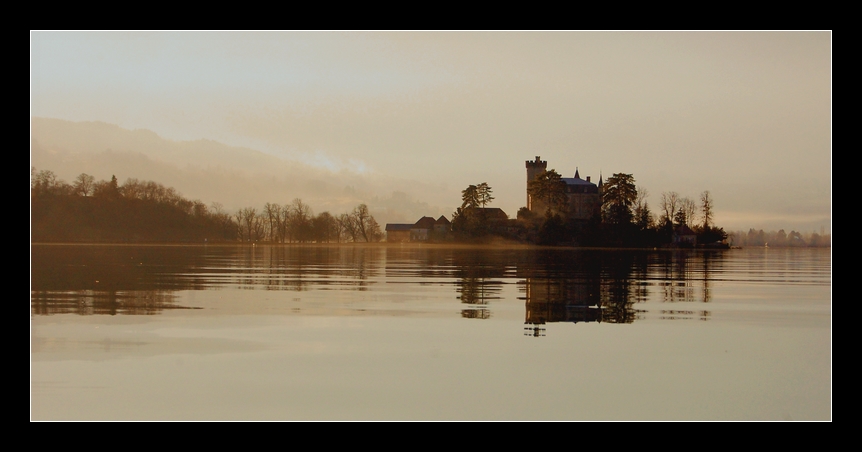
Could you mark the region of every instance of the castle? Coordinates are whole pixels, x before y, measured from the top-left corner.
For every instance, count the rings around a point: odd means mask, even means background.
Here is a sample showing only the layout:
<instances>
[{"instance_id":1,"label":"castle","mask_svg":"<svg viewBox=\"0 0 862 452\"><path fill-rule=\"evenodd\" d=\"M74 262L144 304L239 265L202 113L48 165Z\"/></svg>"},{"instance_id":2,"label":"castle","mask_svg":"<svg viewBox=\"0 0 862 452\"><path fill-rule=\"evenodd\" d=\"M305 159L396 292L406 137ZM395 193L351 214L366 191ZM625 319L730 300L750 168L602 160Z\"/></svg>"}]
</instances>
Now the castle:
<instances>
[{"instance_id":1,"label":"castle","mask_svg":"<svg viewBox=\"0 0 862 452\"><path fill-rule=\"evenodd\" d=\"M601 176L598 185L592 183L589 176L585 180L580 178L577 168L573 178L562 177L561 180L566 183L566 193L568 197L568 217L581 220L587 220L600 211L601 207L601 195L602 183ZM541 174L547 170L547 161L541 160L540 156L536 156L534 161L526 160L527 178L527 186ZM534 214L544 214L546 209L545 204L531 196L527 189L527 208Z\"/></svg>"}]
</instances>

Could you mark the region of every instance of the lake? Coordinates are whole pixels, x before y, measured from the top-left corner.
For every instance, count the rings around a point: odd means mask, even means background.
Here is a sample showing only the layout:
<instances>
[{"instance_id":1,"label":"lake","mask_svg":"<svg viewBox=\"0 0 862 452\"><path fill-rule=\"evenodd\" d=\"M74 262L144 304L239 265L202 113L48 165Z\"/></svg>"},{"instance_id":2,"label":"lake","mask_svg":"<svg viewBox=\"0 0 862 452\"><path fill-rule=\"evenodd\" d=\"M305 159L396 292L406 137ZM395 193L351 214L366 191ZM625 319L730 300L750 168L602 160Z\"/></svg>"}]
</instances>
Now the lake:
<instances>
[{"instance_id":1,"label":"lake","mask_svg":"<svg viewBox=\"0 0 862 452\"><path fill-rule=\"evenodd\" d=\"M759 248L718 251L637 251L397 245L285 246L31 245L31 420L832 420L831 249Z\"/></svg>"}]
</instances>

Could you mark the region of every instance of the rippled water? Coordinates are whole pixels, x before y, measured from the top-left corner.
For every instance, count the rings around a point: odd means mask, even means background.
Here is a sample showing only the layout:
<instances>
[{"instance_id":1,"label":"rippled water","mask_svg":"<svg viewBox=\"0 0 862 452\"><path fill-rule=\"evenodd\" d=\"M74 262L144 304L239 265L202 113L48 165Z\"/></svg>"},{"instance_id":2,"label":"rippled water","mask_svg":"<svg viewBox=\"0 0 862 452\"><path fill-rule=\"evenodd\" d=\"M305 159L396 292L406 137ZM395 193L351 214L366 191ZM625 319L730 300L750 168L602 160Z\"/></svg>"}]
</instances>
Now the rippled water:
<instances>
[{"instance_id":1,"label":"rippled water","mask_svg":"<svg viewBox=\"0 0 862 452\"><path fill-rule=\"evenodd\" d=\"M31 247L31 418L36 419L317 419L831 419L831 251L818 249L754 249L702 252L395 246L158 246L36 245Z\"/></svg>"}]
</instances>

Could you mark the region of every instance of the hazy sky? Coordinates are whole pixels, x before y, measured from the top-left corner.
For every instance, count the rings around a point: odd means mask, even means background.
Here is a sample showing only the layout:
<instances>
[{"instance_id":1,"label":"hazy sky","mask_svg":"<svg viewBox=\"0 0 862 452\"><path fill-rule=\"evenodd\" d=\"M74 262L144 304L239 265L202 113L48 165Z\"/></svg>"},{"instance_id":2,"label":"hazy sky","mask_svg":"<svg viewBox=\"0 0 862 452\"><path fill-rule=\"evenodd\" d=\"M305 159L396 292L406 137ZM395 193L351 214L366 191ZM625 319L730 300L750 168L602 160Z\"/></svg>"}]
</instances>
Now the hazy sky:
<instances>
[{"instance_id":1,"label":"hazy sky","mask_svg":"<svg viewBox=\"0 0 862 452\"><path fill-rule=\"evenodd\" d=\"M103 121L131 129L145 128L172 140L211 139L333 169L405 178L440 188L436 193L412 193L416 198L454 209L465 186L487 181L494 188L495 204L512 216L525 202L525 161L539 155L564 176L571 177L577 167L582 177L632 172L638 185L648 190L651 208L658 212L660 193L671 190L694 199L709 189L717 207L716 221L730 229L753 227L831 231L832 32L68 32L31 32L31 116L81 121Z\"/></svg>"}]
</instances>

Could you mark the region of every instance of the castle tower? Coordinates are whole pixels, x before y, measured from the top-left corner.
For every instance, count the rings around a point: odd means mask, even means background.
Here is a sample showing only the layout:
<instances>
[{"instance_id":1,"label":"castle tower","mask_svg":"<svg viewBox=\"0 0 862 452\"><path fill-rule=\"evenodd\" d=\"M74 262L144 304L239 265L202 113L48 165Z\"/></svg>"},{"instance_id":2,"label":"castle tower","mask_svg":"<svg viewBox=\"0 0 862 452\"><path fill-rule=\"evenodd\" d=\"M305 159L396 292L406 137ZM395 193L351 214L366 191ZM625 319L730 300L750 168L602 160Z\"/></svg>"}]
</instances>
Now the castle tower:
<instances>
[{"instance_id":1,"label":"castle tower","mask_svg":"<svg viewBox=\"0 0 862 452\"><path fill-rule=\"evenodd\" d=\"M526 161L527 177L527 188L529 188L529 183L534 180L537 176L546 171L547 167L547 161L541 160L540 156L536 156L534 161ZM526 208L533 212L533 205L531 197L528 191L527 196L527 203Z\"/></svg>"}]
</instances>

